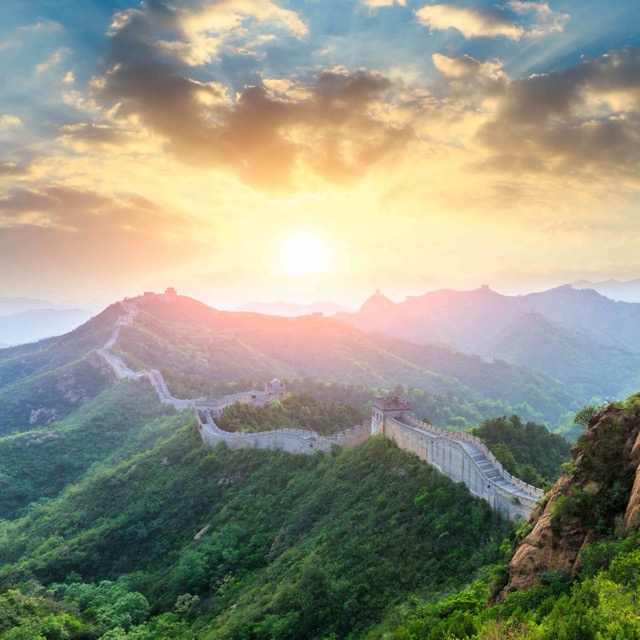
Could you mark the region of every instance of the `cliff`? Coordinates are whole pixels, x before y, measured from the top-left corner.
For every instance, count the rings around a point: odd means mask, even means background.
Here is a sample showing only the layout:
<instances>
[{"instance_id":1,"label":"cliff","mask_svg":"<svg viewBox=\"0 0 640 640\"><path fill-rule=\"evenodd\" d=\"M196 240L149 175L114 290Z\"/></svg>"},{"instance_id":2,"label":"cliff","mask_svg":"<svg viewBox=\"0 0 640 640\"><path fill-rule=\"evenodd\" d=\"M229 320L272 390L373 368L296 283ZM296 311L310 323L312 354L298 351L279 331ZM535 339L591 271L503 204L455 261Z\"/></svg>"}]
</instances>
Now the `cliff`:
<instances>
[{"instance_id":1,"label":"cliff","mask_svg":"<svg viewBox=\"0 0 640 640\"><path fill-rule=\"evenodd\" d=\"M632 397L622 406L608 405L591 419L584 434L580 437L572 451L573 461L567 465L567 471L555 484L542 503L534 510L529 521L533 528L517 548L509 566L509 580L497 599L502 599L511 591L528 589L538 582L544 572L559 571L574 575L580 564L580 552L589 542L617 531L629 532L640 527L640 394Z\"/></svg>"}]
</instances>

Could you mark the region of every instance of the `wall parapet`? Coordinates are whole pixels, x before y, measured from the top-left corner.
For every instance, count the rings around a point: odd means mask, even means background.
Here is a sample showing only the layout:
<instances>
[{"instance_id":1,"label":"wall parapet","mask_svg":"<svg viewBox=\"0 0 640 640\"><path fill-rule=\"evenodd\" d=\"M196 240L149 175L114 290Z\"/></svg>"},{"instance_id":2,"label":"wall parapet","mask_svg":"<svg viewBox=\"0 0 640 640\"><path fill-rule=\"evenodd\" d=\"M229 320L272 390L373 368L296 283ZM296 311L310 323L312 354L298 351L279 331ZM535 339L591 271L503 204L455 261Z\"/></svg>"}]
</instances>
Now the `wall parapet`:
<instances>
[{"instance_id":1,"label":"wall parapet","mask_svg":"<svg viewBox=\"0 0 640 640\"><path fill-rule=\"evenodd\" d=\"M313 431L300 429L284 428L261 432L243 433L223 431L215 422L210 411L200 409L195 412L198 419L200 435L204 443L213 446L221 442L233 449L246 448L255 448L287 451L291 453L313 453L317 451L329 452L335 446L353 446L367 439L370 435L369 423L365 422L361 425L349 428L332 436L322 436Z\"/></svg>"},{"instance_id":2,"label":"wall parapet","mask_svg":"<svg viewBox=\"0 0 640 640\"><path fill-rule=\"evenodd\" d=\"M385 435L396 441L400 447L414 453L437 468L455 481L464 482L473 494L484 499L497 511L509 519L528 518L535 507L538 499L545 494L541 490L525 483L507 473L483 443L469 433L451 431L430 425L405 415L401 418L385 417Z\"/></svg>"},{"instance_id":3,"label":"wall parapet","mask_svg":"<svg viewBox=\"0 0 640 640\"><path fill-rule=\"evenodd\" d=\"M484 453L485 456L506 480L526 493L530 493L537 500L545 495L544 491L539 488L527 483L507 472L487 446L481 440L469 433L460 431L453 431L440 428L418 420L412 417L408 417L404 420L416 428L425 430L432 433L453 439L460 440L471 444Z\"/></svg>"}]
</instances>

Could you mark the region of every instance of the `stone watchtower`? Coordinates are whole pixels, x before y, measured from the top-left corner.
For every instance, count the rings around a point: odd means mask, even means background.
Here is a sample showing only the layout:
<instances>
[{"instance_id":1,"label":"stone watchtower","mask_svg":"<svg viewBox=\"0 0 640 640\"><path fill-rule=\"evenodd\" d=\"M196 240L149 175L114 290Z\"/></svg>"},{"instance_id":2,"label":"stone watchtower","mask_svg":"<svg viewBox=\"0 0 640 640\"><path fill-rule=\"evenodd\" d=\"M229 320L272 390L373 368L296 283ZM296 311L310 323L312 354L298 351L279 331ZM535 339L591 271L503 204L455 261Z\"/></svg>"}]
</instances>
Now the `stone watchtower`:
<instances>
[{"instance_id":1,"label":"stone watchtower","mask_svg":"<svg viewBox=\"0 0 640 640\"><path fill-rule=\"evenodd\" d=\"M377 398L372 399L371 435L385 434L384 425L385 418L400 418L404 414L408 414L411 409L411 403L397 395Z\"/></svg>"},{"instance_id":2,"label":"stone watchtower","mask_svg":"<svg viewBox=\"0 0 640 640\"><path fill-rule=\"evenodd\" d=\"M264 393L268 400L276 399L283 400L286 396L286 387L281 381L275 378L270 382L265 384L264 389Z\"/></svg>"}]
</instances>

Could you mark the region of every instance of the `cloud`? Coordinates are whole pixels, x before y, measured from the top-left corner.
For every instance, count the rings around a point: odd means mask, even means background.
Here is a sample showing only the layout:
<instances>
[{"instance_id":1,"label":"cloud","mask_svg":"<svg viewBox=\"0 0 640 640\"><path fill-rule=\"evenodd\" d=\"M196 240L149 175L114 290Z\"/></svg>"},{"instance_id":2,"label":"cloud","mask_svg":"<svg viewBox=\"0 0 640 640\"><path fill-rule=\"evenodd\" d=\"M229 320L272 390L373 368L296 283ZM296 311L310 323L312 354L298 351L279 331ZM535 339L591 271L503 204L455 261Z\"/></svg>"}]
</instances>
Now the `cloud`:
<instances>
[{"instance_id":1,"label":"cloud","mask_svg":"<svg viewBox=\"0 0 640 640\"><path fill-rule=\"evenodd\" d=\"M360 0L362 4L368 8L371 13L376 13L378 9L386 7L391 7L395 5L406 7L406 0Z\"/></svg>"},{"instance_id":2,"label":"cloud","mask_svg":"<svg viewBox=\"0 0 640 640\"><path fill-rule=\"evenodd\" d=\"M51 56L36 66L35 71L37 74L41 74L47 71L56 66L69 54L69 50L65 47L61 47L51 54Z\"/></svg>"},{"instance_id":3,"label":"cloud","mask_svg":"<svg viewBox=\"0 0 640 640\"><path fill-rule=\"evenodd\" d=\"M635 173L640 159L640 50L625 49L611 52L597 58L584 58L580 65L563 71L512 80L499 100L493 118L480 129L478 137L484 145L498 153L491 161L512 155L536 159L551 170L563 172L594 171L600 176L610 171Z\"/></svg>"},{"instance_id":4,"label":"cloud","mask_svg":"<svg viewBox=\"0 0 640 640\"><path fill-rule=\"evenodd\" d=\"M104 124L86 123L78 123L71 125L63 125L58 128L58 133L60 141L78 151L82 151L97 147L124 146L135 138L124 130L120 130L115 127Z\"/></svg>"},{"instance_id":5,"label":"cloud","mask_svg":"<svg viewBox=\"0 0 640 640\"><path fill-rule=\"evenodd\" d=\"M487 99L494 98L504 93L509 81L507 74L503 71L501 61L496 59L481 62L468 55L464 55L457 57L449 57L445 55L436 53L432 57L433 64L445 80L449 92L462 104L483 104Z\"/></svg>"},{"instance_id":6,"label":"cloud","mask_svg":"<svg viewBox=\"0 0 640 640\"><path fill-rule=\"evenodd\" d=\"M490 38L503 37L513 40L519 40L524 37L540 37L555 32L562 31L569 16L552 11L547 3L528 2L516 0L511 0L503 8L498 6L483 9L462 7L450 4L442 4L428 5L417 10L415 14L419 22L431 31L454 29L460 32L466 38L486 37ZM525 24L520 24L516 19L525 20Z\"/></svg>"},{"instance_id":7,"label":"cloud","mask_svg":"<svg viewBox=\"0 0 640 640\"><path fill-rule=\"evenodd\" d=\"M106 71L91 81L92 97L104 106L108 115L103 122L60 129L68 144L79 137L85 142L116 142L116 130L142 126L165 140L169 149L185 162L232 171L248 184L265 188L282 188L291 184L295 174L310 173L330 181L344 182L358 178L371 166L401 148L412 136L411 129L403 124L396 126L384 111L385 106L399 100L399 93L405 90L377 72L361 69L350 71L343 68L326 69L309 81L268 79L231 95L225 86L214 80L206 82L190 77L184 65L194 62L193 51L188 55L179 53L183 45L168 48L158 41L158 33L173 33L178 43L188 44L184 38L192 19L160 2L146 4L144 10L131 10L117 15L113 23ZM253 20L274 21L298 35L304 33L303 25L291 13L278 8L270 2L246 2L237 0L201 5L194 16L208 15L207 24L212 25L213 17L231 25L252 10Z\"/></svg>"},{"instance_id":8,"label":"cloud","mask_svg":"<svg viewBox=\"0 0 640 640\"><path fill-rule=\"evenodd\" d=\"M194 241L194 224L186 217L178 212L169 211L147 198L134 194L104 194L94 190L73 188L63 185L49 185L36 188L14 188L0 198L0 229L31 227L47 228L77 235L80 243L83 235L103 234L106 242L114 238L121 238L123 232L185 240Z\"/></svg>"},{"instance_id":9,"label":"cloud","mask_svg":"<svg viewBox=\"0 0 640 640\"><path fill-rule=\"evenodd\" d=\"M84 284L91 282L94 291L119 281L118 287L146 277L154 281L165 276L170 269L184 268L201 255L202 229L193 219L177 211L135 194L107 194L92 190L54 184L32 188L13 188L0 198L0 269L14 274L18 288L37 282L64 289L72 286L83 287L77 276L81 270ZM215 246L208 234L206 247ZM22 267L16 271L15 264Z\"/></svg>"},{"instance_id":10,"label":"cloud","mask_svg":"<svg viewBox=\"0 0 640 640\"><path fill-rule=\"evenodd\" d=\"M5 114L0 117L0 131L6 131L12 129L19 128L23 126L22 120L17 116L10 114Z\"/></svg>"},{"instance_id":11,"label":"cloud","mask_svg":"<svg viewBox=\"0 0 640 640\"><path fill-rule=\"evenodd\" d=\"M35 190L15 189L8 194L0 198L0 228L19 226L30 226L57 227L69 229L73 229L77 211L96 213L108 204L110 200L93 192L85 192L53 186Z\"/></svg>"},{"instance_id":12,"label":"cloud","mask_svg":"<svg viewBox=\"0 0 640 640\"><path fill-rule=\"evenodd\" d=\"M418 10L415 15L420 23L433 31L455 29L467 38L480 37L496 37L501 36L516 40L520 39L524 33L524 28L514 23L504 11L498 8L482 9L465 8L454 5L437 4L426 6Z\"/></svg>"},{"instance_id":13,"label":"cloud","mask_svg":"<svg viewBox=\"0 0 640 640\"><path fill-rule=\"evenodd\" d=\"M532 16L533 22L527 31L526 35L532 37L538 37L557 32L562 32L566 23L570 17L569 15L553 11L546 2L537 2L512 0L506 4L510 10L521 16Z\"/></svg>"},{"instance_id":14,"label":"cloud","mask_svg":"<svg viewBox=\"0 0 640 640\"><path fill-rule=\"evenodd\" d=\"M19 175L23 175L27 173L26 169L13 162L0 162L0 178L7 176L10 176L14 177Z\"/></svg>"},{"instance_id":15,"label":"cloud","mask_svg":"<svg viewBox=\"0 0 640 640\"><path fill-rule=\"evenodd\" d=\"M281 34L300 38L307 35L308 29L296 12L281 7L270 0L204 0L200 2L183 2L181 6L170 5L160 0L145 2L142 9L129 9L116 13L109 32L117 46L128 43L134 47L134 51L154 51L193 66L201 65L211 61L213 57L226 50L239 50L245 54L252 52L259 43L264 42L265 28L270 35Z\"/></svg>"}]
</instances>

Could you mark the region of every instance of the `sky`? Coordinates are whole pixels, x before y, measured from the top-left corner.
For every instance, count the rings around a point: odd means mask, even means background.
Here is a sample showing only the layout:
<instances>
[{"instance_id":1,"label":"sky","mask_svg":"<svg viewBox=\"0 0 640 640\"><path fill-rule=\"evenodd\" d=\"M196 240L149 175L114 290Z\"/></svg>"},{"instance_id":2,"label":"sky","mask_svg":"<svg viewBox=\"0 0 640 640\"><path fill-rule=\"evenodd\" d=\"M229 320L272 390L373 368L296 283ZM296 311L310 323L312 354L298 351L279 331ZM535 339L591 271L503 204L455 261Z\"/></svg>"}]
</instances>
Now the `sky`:
<instances>
[{"instance_id":1,"label":"sky","mask_svg":"<svg viewBox=\"0 0 640 640\"><path fill-rule=\"evenodd\" d=\"M330 300L354 306L378 287L396 299L441 287L472 288L487 283L504 292L519 292L579 280L640 278L640 3L623 0L502 1L354 0L4 0L0 5L0 296L29 296L89 305L170 286L225 309L252 300Z\"/></svg>"}]
</instances>

